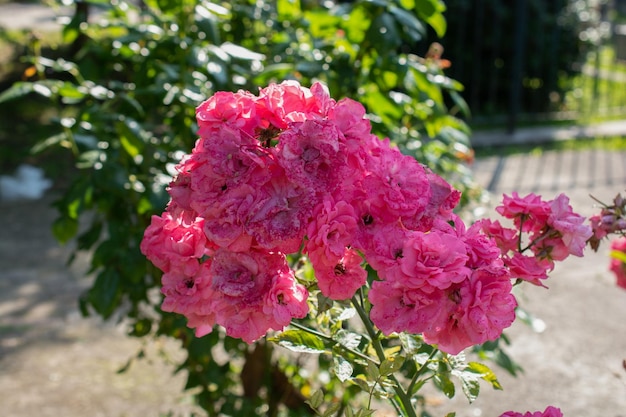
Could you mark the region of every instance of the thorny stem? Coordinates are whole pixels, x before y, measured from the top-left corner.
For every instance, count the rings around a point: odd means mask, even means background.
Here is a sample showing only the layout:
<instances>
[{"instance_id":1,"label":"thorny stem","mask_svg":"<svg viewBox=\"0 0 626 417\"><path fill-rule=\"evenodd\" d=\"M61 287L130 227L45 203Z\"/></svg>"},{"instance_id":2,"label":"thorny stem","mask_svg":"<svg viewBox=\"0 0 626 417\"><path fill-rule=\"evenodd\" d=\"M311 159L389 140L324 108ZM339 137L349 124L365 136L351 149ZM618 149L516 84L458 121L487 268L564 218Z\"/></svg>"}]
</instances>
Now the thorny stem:
<instances>
[{"instance_id":1,"label":"thorny stem","mask_svg":"<svg viewBox=\"0 0 626 417\"><path fill-rule=\"evenodd\" d=\"M356 296L353 296L351 301L355 308L365 327L367 332L371 339L375 351L381 363L386 359L383 347L379 339L379 335L372 324L364 307L362 289L359 292L360 303ZM396 398L400 400L400 408L406 417L418 417L411 402L411 397L403 390L402 386L394 374L392 374L388 377L394 382L394 389L396 393Z\"/></svg>"}]
</instances>

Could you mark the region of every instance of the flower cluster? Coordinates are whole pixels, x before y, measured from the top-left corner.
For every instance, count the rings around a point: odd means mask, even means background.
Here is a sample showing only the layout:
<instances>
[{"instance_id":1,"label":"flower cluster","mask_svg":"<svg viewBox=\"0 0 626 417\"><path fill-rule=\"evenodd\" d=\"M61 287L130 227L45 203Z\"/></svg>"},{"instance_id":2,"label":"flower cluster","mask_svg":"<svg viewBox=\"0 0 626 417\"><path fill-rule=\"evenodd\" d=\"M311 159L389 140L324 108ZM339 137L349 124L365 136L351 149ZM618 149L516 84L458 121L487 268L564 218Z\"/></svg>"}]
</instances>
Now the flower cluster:
<instances>
[{"instance_id":1,"label":"flower cluster","mask_svg":"<svg viewBox=\"0 0 626 417\"><path fill-rule=\"evenodd\" d=\"M540 285L554 267L554 261L562 261L570 255L581 256L588 240L593 234L591 227L584 224L585 218L573 212L566 195L561 194L551 201L545 201L539 196L532 193L522 198L515 192L510 196L504 195L502 204L495 209L505 218L513 221L514 228L503 227L500 222L487 219L479 221L484 232L495 239L502 253L502 259L510 271L512 277Z\"/></svg>"},{"instance_id":2,"label":"flower cluster","mask_svg":"<svg viewBox=\"0 0 626 417\"><path fill-rule=\"evenodd\" d=\"M515 221L519 229L532 235L533 265L543 273L533 271L528 259L507 254L516 250L517 232L486 221L467 228L453 212L461 194L437 175L384 140L374 136L362 105L350 99L333 100L321 84L306 88L292 81L262 88L257 96L241 91L236 93L218 92L196 109L200 137L193 150L176 167L178 174L168 188L171 200L164 214L153 217L140 249L162 272L163 310L184 314L199 336L210 332L215 324L225 327L227 334L251 343L271 329L282 330L292 319L306 316L308 290L298 282L285 255L305 253L314 268L317 286L323 295L335 300L350 299L367 280L366 264L378 273L367 296L372 305L369 318L384 333L409 332L423 335L426 341L453 355L467 347L495 339L514 321L516 304L512 291L511 273L538 282L554 260L561 260L570 253L579 255L588 236L563 196L545 204L536 197L507 197L499 212Z\"/></svg>"},{"instance_id":3,"label":"flower cluster","mask_svg":"<svg viewBox=\"0 0 626 417\"><path fill-rule=\"evenodd\" d=\"M530 412L522 413L510 411L504 413L499 417L564 417L560 409L552 406L548 406L543 412L539 411L535 412Z\"/></svg>"}]
</instances>

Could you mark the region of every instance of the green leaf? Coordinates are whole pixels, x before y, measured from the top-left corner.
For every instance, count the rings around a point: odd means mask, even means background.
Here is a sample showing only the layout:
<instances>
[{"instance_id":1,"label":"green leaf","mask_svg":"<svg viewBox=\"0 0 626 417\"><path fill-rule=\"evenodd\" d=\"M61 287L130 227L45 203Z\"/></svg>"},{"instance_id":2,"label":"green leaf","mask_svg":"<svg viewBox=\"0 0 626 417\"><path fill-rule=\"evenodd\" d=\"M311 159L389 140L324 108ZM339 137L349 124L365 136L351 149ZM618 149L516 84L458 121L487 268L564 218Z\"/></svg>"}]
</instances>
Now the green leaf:
<instances>
[{"instance_id":1,"label":"green leaf","mask_svg":"<svg viewBox=\"0 0 626 417\"><path fill-rule=\"evenodd\" d=\"M445 19L442 13L445 11L445 4L440 0L416 0L416 4L415 8L421 18L427 22L435 31L438 37L444 37L447 27Z\"/></svg>"},{"instance_id":2,"label":"green leaf","mask_svg":"<svg viewBox=\"0 0 626 417\"><path fill-rule=\"evenodd\" d=\"M460 378L461 380L462 390L466 397L470 403L474 402L478 396L480 389L480 385L478 381L475 376L468 373L461 373Z\"/></svg>"},{"instance_id":3,"label":"green leaf","mask_svg":"<svg viewBox=\"0 0 626 417\"><path fill-rule=\"evenodd\" d=\"M322 414L323 417L329 417L336 413L341 407L341 403L339 402L333 402L333 403L328 406L328 407Z\"/></svg>"},{"instance_id":4,"label":"green leaf","mask_svg":"<svg viewBox=\"0 0 626 417\"><path fill-rule=\"evenodd\" d=\"M352 377L353 369L352 365L344 358L340 356L333 356L333 362L334 364L333 369L338 379L342 382L344 382Z\"/></svg>"},{"instance_id":5,"label":"green leaf","mask_svg":"<svg viewBox=\"0 0 626 417\"><path fill-rule=\"evenodd\" d=\"M322 391L323 390L318 390L313 393L309 400L305 401L308 404L314 409L318 409L322 404L324 399L324 395Z\"/></svg>"},{"instance_id":6,"label":"green leaf","mask_svg":"<svg viewBox=\"0 0 626 417\"><path fill-rule=\"evenodd\" d=\"M300 329L296 329L292 330L287 330L275 336L268 339L268 340L288 349L294 352L305 353L322 353L328 351L326 347L323 339L317 336Z\"/></svg>"},{"instance_id":7,"label":"green leaf","mask_svg":"<svg viewBox=\"0 0 626 417\"><path fill-rule=\"evenodd\" d=\"M3 92L0 96L0 103L15 99L26 95L33 92L33 87L34 83L28 82L16 82L9 88Z\"/></svg>"},{"instance_id":8,"label":"green leaf","mask_svg":"<svg viewBox=\"0 0 626 417\"><path fill-rule=\"evenodd\" d=\"M66 132L62 132L57 134L56 134L49 137L36 143L30 150L31 154L37 154L44 151L49 148L55 145L59 145L65 147L71 147L71 145L68 141L68 138Z\"/></svg>"},{"instance_id":9,"label":"green leaf","mask_svg":"<svg viewBox=\"0 0 626 417\"><path fill-rule=\"evenodd\" d=\"M122 118L122 120L116 123L116 130L119 135L120 142L124 150L133 158L140 154L144 148L144 143L141 137L141 130L139 124L134 120L127 118Z\"/></svg>"},{"instance_id":10,"label":"green leaf","mask_svg":"<svg viewBox=\"0 0 626 417\"><path fill-rule=\"evenodd\" d=\"M88 294L88 299L90 303L100 315L107 319L110 316L116 307L120 289L120 278L117 272L112 269L105 269L98 275L94 284Z\"/></svg>"},{"instance_id":11,"label":"green leaf","mask_svg":"<svg viewBox=\"0 0 626 417\"><path fill-rule=\"evenodd\" d=\"M66 243L75 236L78 231L78 221L68 216L62 216L55 221L52 226L52 232L56 239L62 244Z\"/></svg>"},{"instance_id":12,"label":"green leaf","mask_svg":"<svg viewBox=\"0 0 626 417\"><path fill-rule=\"evenodd\" d=\"M342 345L350 349L354 349L358 347L362 339L362 335L342 329L333 336L333 339Z\"/></svg>"},{"instance_id":13,"label":"green leaf","mask_svg":"<svg viewBox=\"0 0 626 417\"><path fill-rule=\"evenodd\" d=\"M362 377L357 377L353 378L350 378L350 382L351 382L358 386L362 390L366 392L370 392L370 385L366 380L361 378Z\"/></svg>"},{"instance_id":14,"label":"green leaf","mask_svg":"<svg viewBox=\"0 0 626 417\"><path fill-rule=\"evenodd\" d=\"M497 378L495 374L488 366L481 363L475 362L469 362L467 365L467 372L472 372L476 374L481 378L486 381L490 383L494 389L499 390L503 389Z\"/></svg>"},{"instance_id":15,"label":"green leaf","mask_svg":"<svg viewBox=\"0 0 626 417\"><path fill-rule=\"evenodd\" d=\"M371 362L367 362L366 372L366 376L367 376L369 380L374 381L378 380L380 377L380 373L379 369L376 365Z\"/></svg>"},{"instance_id":16,"label":"green leaf","mask_svg":"<svg viewBox=\"0 0 626 417\"><path fill-rule=\"evenodd\" d=\"M425 32L425 28L415 15L402 8L391 6L389 9L390 12L400 24L401 26L412 41L417 42L422 39Z\"/></svg>"},{"instance_id":17,"label":"green leaf","mask_svg":"<svg viewBox=\"0 0 626 417\"><path fill-rule=\"evenodd\" d=\"M391 358L385 359L382 363L379 369L382 376L387 376L392 374L399 370L402 366L404 362L404 358L401 356L396 356Z\"/></svg>"},{"instance_id":18,"label":"green leaf","mask_svg":"<svg viewBox=\"0 0 626 417\"><path fill-rule=\"evenodd\" d=\"M219 48L226 53L234 58L245 60L265 60L265 55L258 53L238 45L228 42L224 42Z\"/></svg>"},{"instance_id":19,"label":"green leaf","mask_svg":"<svg viewBox=\"0 0 626 417\"><path fill-rule=\"evenodd\" d=\"M448 373L437 373L434 377L435 385L449 398L453 398L455 394L455 388L454 384L451 380Z\"/></svg>"}]
</instances>

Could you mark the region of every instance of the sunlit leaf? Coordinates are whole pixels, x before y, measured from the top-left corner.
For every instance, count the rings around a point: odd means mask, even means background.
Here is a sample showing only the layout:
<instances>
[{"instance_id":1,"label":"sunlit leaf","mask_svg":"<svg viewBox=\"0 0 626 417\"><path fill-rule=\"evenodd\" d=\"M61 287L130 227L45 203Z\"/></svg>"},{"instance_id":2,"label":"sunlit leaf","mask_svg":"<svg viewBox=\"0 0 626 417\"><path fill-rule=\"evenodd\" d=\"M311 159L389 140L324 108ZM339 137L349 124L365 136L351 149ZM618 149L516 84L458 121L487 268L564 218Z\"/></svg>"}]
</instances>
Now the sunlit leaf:
<instances>
[{"instance_id":1,"label":"sunlit leaf","mask_svg":"<svg viewBox=\"0 0 626 417\"><path fill-rule=\"evenodd\" d=\"M288 349L294 352L309 353L322 353L327 351L325 344L323 339L317 336L299 329L292 330L287 330L275 336L268 339L268 340Z\"/></svg>"}]
</instances>

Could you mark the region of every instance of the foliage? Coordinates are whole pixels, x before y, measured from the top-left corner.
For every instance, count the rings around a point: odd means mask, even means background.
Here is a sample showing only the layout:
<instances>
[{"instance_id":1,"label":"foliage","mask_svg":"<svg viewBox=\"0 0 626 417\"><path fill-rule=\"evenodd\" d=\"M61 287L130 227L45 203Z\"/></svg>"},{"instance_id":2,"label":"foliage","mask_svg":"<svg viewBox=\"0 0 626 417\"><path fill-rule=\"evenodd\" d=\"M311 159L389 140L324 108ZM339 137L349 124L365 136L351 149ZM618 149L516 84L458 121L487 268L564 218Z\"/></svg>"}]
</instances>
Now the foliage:
<instances>
[{"instance_id":1,"label":"foliage","mask_svg":"<svg viewBox=\"0 0 626 417\"><path fill-rule=\"evenodd\" d=\"M129 319L132 336L162 335L177 338L189 354L179 369L187 373L187 385L208 415L283 414L297 415L319 408L319 394L308 396L313 390L294 364L277 358L269 344L260 343L252 348L217 331L203 338L195 338L181 317L160 311L157 290L161 275L139 252L139 244L152 215L162 211L168 199L165 189L173 174L172 166L196 142L195 106L218 90L254 89L273 81L292 78L306 85L318 79L328 85L336 98L351 97L363 103L371 116L375 133L388 136L401 148L446 177L463 190L466 199L476 195L464 163L471 159L467 126L452 114L467 108L459 94L463 86L443 74L437 62L409 53L425 33L428 25L439 34L446 32L443 3L437 0L366 0L336 4L282 0L271 2L241 0L219 3L204 1L145 0L139 8L130 2L77 1L77 12L62 32L68 55L54 60L34 50L25 73L31 80L16 83L0 95L0 102L31 100L33 93L49 100L58 117L51 121L55 133L34 146L33 153L60 147L72 155L78 172L56 205L60 214L52 229L60 242L77 241L77 250L92 251L90 272L96 277L92 287L81 299L82 312L108 318L118 311ZM327 396L326 401L344 405L361 386L372 396L387 396L389 373L399 365L406 376L417 369L414 361L405 361L404 357L434 353L418 339L411 340L394 363L377 362L355 370L359 380L338 399ZM451 376L459 374L468 398L477 394L476 378L491 374L483 369L476 371L437 353L426 365L440 370L438 386L452 396ZM330 303L320 316L332 323L335 333L326 337L338 339L346 307ZM320 339L298 336L292 345L324 351L342 346L350 340L319 344ZM343 379L345 363L329 363L327 355L319 355L319 370L331 369ZM98 19L86 21L86 3L104 12ZM331 393L339 380L331 378L324 390ZM397 339L383 349L397 349L402 343ZM285 333L275 341L286 344L291 333ZM443 102L446 95L455 107L448 109Z\"/></svg>"}]
</instances>

